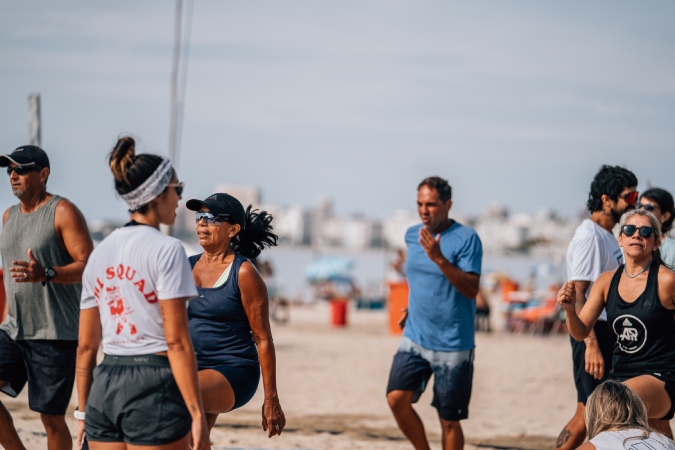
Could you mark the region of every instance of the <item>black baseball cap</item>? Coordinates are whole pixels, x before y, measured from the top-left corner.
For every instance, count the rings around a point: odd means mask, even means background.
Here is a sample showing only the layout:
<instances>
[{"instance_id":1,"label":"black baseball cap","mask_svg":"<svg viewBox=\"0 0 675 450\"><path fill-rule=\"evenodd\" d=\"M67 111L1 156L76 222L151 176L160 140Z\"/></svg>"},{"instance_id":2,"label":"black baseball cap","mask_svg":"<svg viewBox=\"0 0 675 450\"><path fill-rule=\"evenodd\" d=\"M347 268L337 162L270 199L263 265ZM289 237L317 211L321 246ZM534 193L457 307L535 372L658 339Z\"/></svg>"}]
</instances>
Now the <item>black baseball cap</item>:
<instances>
[{"instance_id":1,"label":"black baseball cap","mask_svg":"<svg viewBox=\"0 0 675 450\"><path fill-rule=\"evenodd\" d=\"M10 155L0 155L0 167L6 167L13 163L20 166L34 164L43 168L45 167L50 168L49 158L44 150L37 146L31 145L25 145L15 149Z\"/></svg>"},{"instance_id":2,"label":"black baseball cap","mask_svg":"<svg viewBox=\"0 0 675 450\"><path fill-rule=\"evenodd\" d=\"M246 213L244 208L240 201L234 197L226 193L216 193L203 200L191 199L186 202L186 207L191 210L198 211L205 207L213 214L232 224L238 224L244 229L246 221Z\"/></svg>"}]
</instances>

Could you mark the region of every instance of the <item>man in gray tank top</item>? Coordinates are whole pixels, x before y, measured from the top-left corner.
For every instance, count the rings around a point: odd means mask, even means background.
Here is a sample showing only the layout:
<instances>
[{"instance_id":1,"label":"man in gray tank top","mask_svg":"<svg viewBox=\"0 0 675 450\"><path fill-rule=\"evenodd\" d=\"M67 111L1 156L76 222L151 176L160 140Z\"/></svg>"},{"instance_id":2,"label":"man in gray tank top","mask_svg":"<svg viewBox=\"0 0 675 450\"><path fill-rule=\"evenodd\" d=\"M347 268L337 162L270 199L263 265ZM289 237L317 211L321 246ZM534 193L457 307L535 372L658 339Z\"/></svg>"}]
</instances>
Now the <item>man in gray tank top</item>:
<instances>
[{"instance_id":1,"label":"man in gray tank top","mask_svg":"<svg viewBox=\"0 0 675 450\"><path fill-rule=\"evenodd\" d=\"M49 449L72 449L72 438L65 420L65 413L69 403L74 383L82 273L93 245L84 217L75 205L66 199L46 192L46 184L51 171L47 154L39 147L27 145L18 148L8 155L0 155L0 167L6 167L13 194L21 201L3 213L3 229L0 235L0 251L7 302L6 314L0 325L0 391L15 398L27 382L30 409L39 413L45 427ZM0 445L7 449L25 449L15 428L9 412L0 401Z\"/></svg>"}]
</instances>

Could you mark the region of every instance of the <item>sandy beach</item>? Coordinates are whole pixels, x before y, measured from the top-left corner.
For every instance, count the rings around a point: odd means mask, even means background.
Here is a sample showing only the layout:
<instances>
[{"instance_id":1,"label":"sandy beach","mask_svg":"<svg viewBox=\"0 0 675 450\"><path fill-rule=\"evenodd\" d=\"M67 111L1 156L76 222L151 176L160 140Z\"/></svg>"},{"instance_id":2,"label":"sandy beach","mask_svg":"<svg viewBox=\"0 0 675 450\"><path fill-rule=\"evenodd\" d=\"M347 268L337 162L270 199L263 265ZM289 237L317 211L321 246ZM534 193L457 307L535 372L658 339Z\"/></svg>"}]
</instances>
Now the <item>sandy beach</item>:
<instances>
[{"instance_id":1,"label":"sandy beach","mask_svg":"<svg viewBox=\"0 0 675 450\"><path fill-rule=\"evenodd\" d=\"M215 449L295 449L330 450L363 449L402 450L411 448L398 429L385 401L385 390L391 358L397 348L399 337L389 333L387 311L350 309L346 328L330 327L330 311L327 302L309 306L291 307L289 323L273 326L278 362L278 385L281 402L287 418L287 426L282 436L269 439L261 427L262 384L251 402L243 408L222 416L211 434ZM570 349L567 335L536 336L495 332L477 334L474 385L469 418L463 424L468 449L552 449L558 433L574 411L576 398L571 375ZM25 392L17 399L3 398L27 447L31 449L47 448L44 431L37 415L28 410ZM439 428L435 410L430 406L431 394L428 389L417 404L417 409L425 424L433 449L441 449ZM69 413L69 425L74 433L75 421Z\"/></svg>"}]
</instances>

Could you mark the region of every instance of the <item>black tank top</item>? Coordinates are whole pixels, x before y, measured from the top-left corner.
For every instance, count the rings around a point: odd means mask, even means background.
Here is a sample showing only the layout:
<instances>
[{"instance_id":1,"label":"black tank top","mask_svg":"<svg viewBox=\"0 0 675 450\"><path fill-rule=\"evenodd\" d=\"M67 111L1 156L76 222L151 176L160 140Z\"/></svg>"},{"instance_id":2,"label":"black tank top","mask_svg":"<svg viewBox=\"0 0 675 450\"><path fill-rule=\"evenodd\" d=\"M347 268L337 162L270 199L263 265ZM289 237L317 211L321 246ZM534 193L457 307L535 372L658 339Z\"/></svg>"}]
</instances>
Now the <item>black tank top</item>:
<instances>
[{"instance_id":1,"label":"black tank top","mask_svg":"<svg viewBox=\"0 0 675 450\"><path fill-rule=\"evenodd\" d=\"M616 336L616 341L613 355L611 375L622 380L639 375L675 371L675 311L667 309L661 304L658 295L658 281L659 263L652 260L645 289L633 303L627 303L618 294L618 286L624 266L619 266L612 279L608 294L606 307L608 320Z\"/></svg>"},{"instance_id":2,"label":"black tank top","mask_svg":"<svg viewBox=\"0 0 675 450\"><path fill-rule=\"evenodd\" d=\"M210 368L222 365L245 366L259 366L257 349L251 335L251 328L242 304L241 294L238 281L239 270L241 266L248 259L236 253L227 282L216 288L197 287L199 296L188 301L188 323L199 369ZM193 269L201 254L188 258Z\"/></svg>"}]
</instances>

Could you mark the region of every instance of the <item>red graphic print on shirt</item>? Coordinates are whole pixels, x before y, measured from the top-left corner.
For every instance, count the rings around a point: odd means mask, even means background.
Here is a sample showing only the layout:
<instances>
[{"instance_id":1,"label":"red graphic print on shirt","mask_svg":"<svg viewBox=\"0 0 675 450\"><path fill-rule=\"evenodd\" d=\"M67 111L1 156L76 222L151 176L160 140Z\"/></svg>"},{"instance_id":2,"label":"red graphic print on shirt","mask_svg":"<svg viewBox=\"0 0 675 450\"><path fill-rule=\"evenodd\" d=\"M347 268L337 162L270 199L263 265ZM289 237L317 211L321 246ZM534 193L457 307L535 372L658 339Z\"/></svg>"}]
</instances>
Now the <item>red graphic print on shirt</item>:
<instances>
[{"instance_id":1,"label":"red graphic print on shirt","mask_svg":"<svg viewBox=\"0 0 675 450\"><path fill-rule=\"evenodd\" d=\"M113 287L106 287L106 297L105 301L109 309L110 314L116 324L116 334L119 335L123 330L125 325L128 324L131 336L137 334L137 329L135 325L128 321L128 314L132 312L129 304L121 295L119 287L115 286Z\"/></svg>"}]
</instances>

